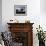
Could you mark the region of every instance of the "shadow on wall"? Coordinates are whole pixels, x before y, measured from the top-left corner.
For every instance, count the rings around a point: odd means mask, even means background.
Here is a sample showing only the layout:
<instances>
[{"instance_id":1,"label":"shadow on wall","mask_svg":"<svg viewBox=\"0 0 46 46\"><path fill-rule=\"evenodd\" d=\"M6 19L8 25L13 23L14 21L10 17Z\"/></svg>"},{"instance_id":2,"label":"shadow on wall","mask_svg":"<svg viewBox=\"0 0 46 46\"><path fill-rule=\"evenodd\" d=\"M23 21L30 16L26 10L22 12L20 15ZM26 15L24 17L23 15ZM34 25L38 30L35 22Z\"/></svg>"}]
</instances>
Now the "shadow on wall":
<instances>
[{"instance_id":1,"label":"shadow on wall","mask_svg":"<svg viewBox=\"0 0 46 46\"><path fill-rule=\"evenodd\" d=\"M0 31L2 31L2 0L0 0Z\"/></svg>"},{"instance_id":2,"label":"shadow on wall","mask_svg":"<svg viewBox=\"0 0 46 46\"><path fill-rule=\"evenodd\" d=\"M42 13L46 14L46 0L40 0L40 9L41 13Z\"/></svg>"}]
</instances>

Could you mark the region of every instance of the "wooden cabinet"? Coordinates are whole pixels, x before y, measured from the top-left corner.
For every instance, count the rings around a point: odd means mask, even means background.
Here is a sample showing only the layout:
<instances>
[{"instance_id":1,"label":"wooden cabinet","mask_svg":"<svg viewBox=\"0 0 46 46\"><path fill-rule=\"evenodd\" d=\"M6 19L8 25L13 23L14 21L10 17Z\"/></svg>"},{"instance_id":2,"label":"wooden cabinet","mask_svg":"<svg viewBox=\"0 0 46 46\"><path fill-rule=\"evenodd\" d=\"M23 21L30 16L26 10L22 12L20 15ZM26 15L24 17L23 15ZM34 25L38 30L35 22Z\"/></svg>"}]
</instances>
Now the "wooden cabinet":
<instances>
[{"instance_id":1,"label":"wooden cabinet","mask_svg":"<svg viewBox=\"0 0 46 46\"><path fill-rule=\"evenodd\" d=\"M6 23L9 25L8 29L9 27L9 31L11 31L13 39L13 41L20 43L24 43L23 44L22 46L33 46L33 29L32 31L33 26L32 28L33 23Z\"/></svg>"}]
</instances>

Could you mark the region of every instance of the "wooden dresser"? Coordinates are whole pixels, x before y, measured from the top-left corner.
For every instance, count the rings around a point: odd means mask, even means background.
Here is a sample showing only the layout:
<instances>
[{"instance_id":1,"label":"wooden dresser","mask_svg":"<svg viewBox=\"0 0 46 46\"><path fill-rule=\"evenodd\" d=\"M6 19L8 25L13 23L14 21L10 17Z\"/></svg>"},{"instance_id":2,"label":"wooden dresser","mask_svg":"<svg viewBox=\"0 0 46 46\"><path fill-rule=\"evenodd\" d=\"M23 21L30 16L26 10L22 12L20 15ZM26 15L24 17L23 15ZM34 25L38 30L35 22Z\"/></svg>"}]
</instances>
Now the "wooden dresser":
<instances>
[{"instance_id":1,"label":"wooden dresser","mask_svg":"<svg viewBox=\"0 0 46 46\"><path fill-rule=\"evenodd\" d=\"M31 29L33 29L32 25L34 24L32 23L6 23L10 26L8 27L9 29L10 32L11 30L12 36L13 41L20 43L22 43L22 45L20 46L33 46L33 30Z\"/></svg>"}]
</instances>

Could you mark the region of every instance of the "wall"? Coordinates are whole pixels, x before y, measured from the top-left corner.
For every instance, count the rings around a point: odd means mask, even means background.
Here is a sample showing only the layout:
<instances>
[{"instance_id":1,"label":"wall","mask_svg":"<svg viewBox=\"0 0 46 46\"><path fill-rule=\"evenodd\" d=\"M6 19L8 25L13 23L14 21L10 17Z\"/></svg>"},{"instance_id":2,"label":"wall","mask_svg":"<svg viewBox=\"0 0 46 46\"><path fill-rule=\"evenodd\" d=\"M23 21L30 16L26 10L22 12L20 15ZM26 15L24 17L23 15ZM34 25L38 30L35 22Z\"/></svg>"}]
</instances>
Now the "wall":
<instances>
[{"instance_id":1,"label":"wall","mask_svg":"<svg viewBox=\"0 0 46 46\"><path fill-rule=\"evenodd\" d=\"M3 31L1 30L2 28L2 0L0 0L0 31Z\"/></svg>"},{"instance_id":2,"label":"wall","mask_svg":"<svg viewBox=\"0 0 46 46\"><path fill-rule=\"evenodd\" d=\"M7 22L11 19L16 19L20 21L18 22L25 22L25 20L30 20L31 23L34 23L33 28L33 44L34 46L38 46L38 40L36 36L36 26L37 28L40 23L41 25L42 26L44 30L46 30L45 26L46 28L46 21L45 23L46 18L46 14L43 14L42 10L44 10L42 8L44 7L43 3L44 5L43 0L2 0L2 19L3 31L7 31L8 29ZM27 16L14 16L14 5L27 5Z\"/></svg>"},{"instance_id":3,"label":"wall","mask_svg":"<svg viewBox=\"0 0 46 46\"><path fill-rule=\"evenodd\" d=\"M41 12L45 14L46 12L46 0L40 0L40 6Z\"/></svg>"},{"instance_id":4,"label":"wall","mask_svg":"<svg viewBox=\"0 0 46 46\"><path fill-rule=\"evenodd\" d=\"M46 20L45 22L46 18L46 0L40 0L40 23L43 28L44 31L46 31Z\"/></svg>"},{"instance_id":5,"label":"wall","mask_svg":"<svg viewBox=\"0 0 46 46\"><path fill-rule=\"evenodd\" d=\"M37 0L30 0L32 1L28 0L22 0L24 1L20 0L21 1L15 0L3 0L2 3L2 18L3 26L5 26L8 20L12 19L16 19L19 20L20 22L24 22L24 21L29 19L31 22L37 23L38 22L39 23L40 9L40 0L39 1ZM27 16L14 16L14 5L19 5L17 4L23 5L27 5ZM19 18L20 19L18 19L18 18ZM22 20L22 18L23 18L23 19ZM38 20L38 21L37 22L37 20ZM6 29L6 28L5 27L5 29Z\"/></svg>"}]
</instances>

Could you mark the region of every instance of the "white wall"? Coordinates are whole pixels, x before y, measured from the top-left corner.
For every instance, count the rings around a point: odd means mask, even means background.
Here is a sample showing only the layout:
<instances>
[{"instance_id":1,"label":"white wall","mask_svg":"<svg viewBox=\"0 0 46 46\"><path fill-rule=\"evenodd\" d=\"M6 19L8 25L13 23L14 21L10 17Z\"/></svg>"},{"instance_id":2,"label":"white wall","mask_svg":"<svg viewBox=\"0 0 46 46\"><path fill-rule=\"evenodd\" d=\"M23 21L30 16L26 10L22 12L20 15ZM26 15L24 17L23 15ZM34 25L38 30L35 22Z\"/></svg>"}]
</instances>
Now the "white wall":
<instances>
[{"instance_id":1,"label":"white wall","mask_svg":"<svg viewBox=\"0 0 46 46\"><path fill-rule=\"evenodd\" d=\"M46 31L46 20L45 22L46 18L46 0L40 0L40 23L43 28L44 31Z\"/></svg>"},{"instance_id":2,"label":"white wall","mask_svg":"<svg viewBox=\"0 0 46 46\"><path fill-rule=\"evenodd\" d=\"M20 1L16 0L2 0L2 18L3 26L5 26L8 20L12 19L16 19L19 20L21 22L24 22L27 18L28 21L28 18L31 22L38 23L36 22L40 23L39 22L40 17L39 19L40 13L40 0L18 0ZM27 16L14 16L14 5L19 5L17 4L23 5L27 5ZM19 18L20 19L18 19L18 18ZM23 18L23 19L22 20L22 18ZM38 21L37 22L37 20L38 20ZM24 20L24 21L23 21L23 20Z\"/></svg>"},{"instance_id":3,"label":"white wall","mask_svg":"<svg viewBox=\"0 0 46 46\"><path fill-rule=\"evenodd\" d=\"M0 31L3 31L1 30L2 28L2 0L0 0Z\"/></svg>"},{"instance_id":4,"label":"white wall","mask_svg":"<svg viewBox=\"0 0 46 46\"><path fill-rule=\"evenodd\" d=\"M45 14L46 12L46 0L40 0L40 6L41 12Z\"/></svg>"}]
</instances>

